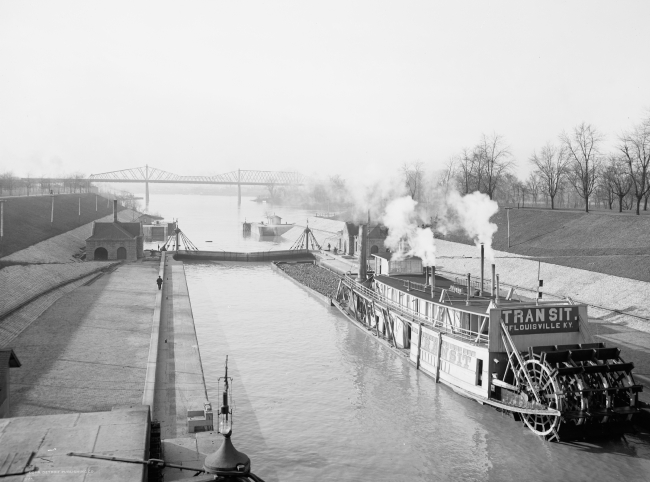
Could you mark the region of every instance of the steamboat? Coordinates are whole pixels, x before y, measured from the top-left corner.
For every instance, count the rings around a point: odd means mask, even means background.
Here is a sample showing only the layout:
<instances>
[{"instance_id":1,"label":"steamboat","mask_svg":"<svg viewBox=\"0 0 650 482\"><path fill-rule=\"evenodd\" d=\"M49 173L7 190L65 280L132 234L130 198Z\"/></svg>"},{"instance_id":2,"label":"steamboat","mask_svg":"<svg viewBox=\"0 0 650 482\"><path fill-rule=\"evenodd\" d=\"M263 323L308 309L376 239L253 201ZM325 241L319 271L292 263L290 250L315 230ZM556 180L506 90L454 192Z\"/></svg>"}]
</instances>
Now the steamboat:
<instances>
[{"instance_id":1,"label":"steamboat","mask_svg":"<svg viewBox=\"0 0 650 482\"><path fill-rule=\"evenodd\" d=\"M451 280L436 275L436 267L423 267L420 258L398 259L383 253L374 255L374 273L367 280L365 263L360 263L359 276L346 275L341 278L333 303L352 321L361 325L403 353L420 370L464 396L508 414L538 435L556 441L568 435L619 432L638 410L638 394L643 388L633 380L633 363L621 359L620 349L594 340L589 327L587 306L570 300L560 301L522 300L514 299L512 288L506 296L501 296L498 277L492 264L492 279L488 290L484 290L484 280L460 279ZM360 260L365 258L363 242Z\"/></svg>"},{"instance_id":2,"label":"steamboat","mask_svg":"<svg viewBox=\"0 0 650 482\"><path fill-rule=\"evenodd\" d=\"M267 216L267 223L263 221L259 223L254 222L249 225L252 232L260 237L281 236L292 228L295 224L291 223L282 223L282 218L274 214L274 215Z\"/></svg>"}]
</instances>

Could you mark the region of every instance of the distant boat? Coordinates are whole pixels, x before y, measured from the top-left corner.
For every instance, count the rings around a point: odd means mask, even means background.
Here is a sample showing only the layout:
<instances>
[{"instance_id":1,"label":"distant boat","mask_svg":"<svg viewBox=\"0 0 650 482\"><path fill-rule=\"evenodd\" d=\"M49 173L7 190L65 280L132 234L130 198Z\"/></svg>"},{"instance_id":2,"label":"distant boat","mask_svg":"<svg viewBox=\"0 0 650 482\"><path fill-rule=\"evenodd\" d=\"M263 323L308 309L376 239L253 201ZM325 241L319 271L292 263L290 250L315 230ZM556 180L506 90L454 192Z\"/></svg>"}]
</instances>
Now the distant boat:
<instances>
[{"instance_id":1,"label":"distant boat","mask_svg":"<svg viewBox=\"0 0 650 482\"><path fill-rule=\"evenodd\" d=\"M291 223L282 223L282 217L275 215L267 216L267 222L251 223L251 230L261 237L270 236L281 236L292 228L295 224Z\"/></svg>"}]
</instances>

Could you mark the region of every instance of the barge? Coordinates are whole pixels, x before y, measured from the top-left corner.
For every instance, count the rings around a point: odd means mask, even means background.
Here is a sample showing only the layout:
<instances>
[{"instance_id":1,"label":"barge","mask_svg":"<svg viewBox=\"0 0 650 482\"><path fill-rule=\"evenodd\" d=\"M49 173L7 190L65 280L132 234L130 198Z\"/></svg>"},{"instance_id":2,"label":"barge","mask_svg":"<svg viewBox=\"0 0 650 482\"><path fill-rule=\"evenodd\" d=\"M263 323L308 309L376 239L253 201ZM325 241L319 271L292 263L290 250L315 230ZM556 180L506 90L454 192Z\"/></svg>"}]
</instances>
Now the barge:
<instances>
[{"instance_id":1,"label":"barge","mask_svg":"<svg viewBox=\"0 0 650 482\"><path fill-rule=\"evenodd\" d=\"M295 224L291 223L282 223L282 218L274 214L274 215L267 217L267 222L254 223L243 223L245 224L249 224L249 228L252 232L260 237L270 237L281 236L292 228Z\"/></svg>"},{"instance_id":2,"label":"barge","mask_svg":"<svg viewBox=\"0 0 650 482\"><path fill-rule=\"evenodd\" d=\"M333 304L351 320L360 324L398 349L420 370L464 396L511 415L539 436L558 441L565 434L586 434L618 431L638 410L638 394L643 388L633 380L633 363L623 361L619 349L594 340L589 328L588 306L570 301L515 300L512 289L504 298L500 294L493 264L491 286L486 290L483 281L472 281L470 277L452 280L437 276L434 267L423 267L420 258L397 260L387 253L375 255L375 273L367 280L363 265L358 276L346 275L341 278Z\"/></svg>"}]
</instances>

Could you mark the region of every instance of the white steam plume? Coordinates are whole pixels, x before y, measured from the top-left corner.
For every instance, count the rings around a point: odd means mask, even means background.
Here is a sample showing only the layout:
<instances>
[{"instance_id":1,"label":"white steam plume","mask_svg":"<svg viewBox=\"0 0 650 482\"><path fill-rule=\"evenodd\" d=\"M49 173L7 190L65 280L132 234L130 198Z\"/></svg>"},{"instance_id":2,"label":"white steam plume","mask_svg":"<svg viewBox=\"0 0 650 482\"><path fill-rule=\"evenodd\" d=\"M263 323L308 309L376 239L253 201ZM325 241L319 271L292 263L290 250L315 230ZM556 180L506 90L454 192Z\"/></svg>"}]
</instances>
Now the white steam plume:
<instances>
[{"instance_id":1,"label":"white steam plume","mask_svg":"<svg viewBox=\"0 0 650 482\"><path fill-rule=\"evenodd\" d=\"M463 196L453 190L443 193L433 193L433 205L428 209L407 196L395 199L387 205L383 217L383 222L390 232L384 244L393 251L393 256L399 259L408 256L417 256L421 258L424 266L434 266L436 249L432 228L420 226L424 223L428 224L435 219L435 229L444 234L453 231L460 231L473 239L476 245L484 244L486 257L493 261L492 238L498 227L489 220L498 210L498 204L482 193L476 192Z\"/></svg>"},{"instance_id":2,"label":"white steam plume","mask_svg":"<svg viewBox=\"0 0 650 482\"><path fill-rule=\"evenodd\" d=\"M385 246L389 247L397 260L407 256L417 256L421 258L424 266L432 266L435 262L435 246L433 233L430 228L423 228L418 225L419 218L416 209L418 203L409 196L405 196L394 200L387 205L383 220L384 225L388 228L388 236L385 242ZM403 241L407 242L408 247L405 247Z\"/></svg>"}]
</instances>

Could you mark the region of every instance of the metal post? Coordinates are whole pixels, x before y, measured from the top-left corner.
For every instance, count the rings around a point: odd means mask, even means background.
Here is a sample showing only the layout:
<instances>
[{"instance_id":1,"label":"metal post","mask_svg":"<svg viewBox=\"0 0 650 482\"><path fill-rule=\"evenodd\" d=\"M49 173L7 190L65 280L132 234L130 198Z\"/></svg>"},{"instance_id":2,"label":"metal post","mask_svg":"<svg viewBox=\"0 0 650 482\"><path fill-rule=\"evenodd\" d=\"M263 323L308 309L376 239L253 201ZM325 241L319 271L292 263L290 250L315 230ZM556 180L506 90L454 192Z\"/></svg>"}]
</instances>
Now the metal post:
<instances>
[{"instance_id":1,"label":"metal post","mask_svg":"<svg viewBox=\"0 0 650 482\"><path fill-rule=\"evenodd\" d=\"M510 208L506 208L507 216L507 230L508 244L508 248L510 248L510 227L509 216L509 212Z\"/></svg>"},{"instance_id":2,"label":"metal post","mask_svg":"<svg viewBox=\"0 0 650 482\"><path fill-rule=\"evenodd\" d=\"M2 241L2 239L4 235L4 204L5 200L0 200L0 244Z\"/></svg>"},{"instance_id":3,"label":"metal post","mask_svg":"<svg viewBox=\"0 0 650 482\"><path fill-rule=\"evenodd\" d=\"M435 273L436 269L435 265L431 267L431 293L432 299L435 294L435 288L436 282Z\"/></svg>"},{"instance_id":4,"label":"metal post","mask_svg":"<svg viewBox=\"0 0 650 482\"><path fill-rule=\"evenodd\" d=\"M440 373L441 353L442 337L442 333L439 332L438 335L439 340L438 341L437 360L436 369L436 373L435 380L437 384L439 381Z\"/></svg>"},{"instance_id":5,"label":"metal post","mask_svg":"<svg viewBox=\"0 0 650 482\"><path fill-rule=\"evenodd\" d=\"M78 203L78 214L80 217L81 213L81 208L80 203L81 205L81 198L79 198Z\"/></svg>"},{"instance_id":6,"label":"metal post","mask_svg":"<svg viewBox=\"0 0 650 482\"><path fill-rule=\"evenodd\" d=\"M54 196L52 193L51 198L51 223L53 223L54 205Z\"/></svg>"},{"instance_id":7,"label":"metal post","mask_svg":"<svg viewBox=\"0 0 650 482\"><path fill-rule=\"evenodd\" d=\"M540 282L539 283L540 278L541 262L542 261L538 260L538 279L537 288L536 301L536 305L539 305Z\"/></svg>"},{"instance_id":8,"label":"metal post","mask_svg":"<svg viewBox=\"0 0 650 482\"><path fill-rule=\"evenodd\" d=\"M416 370L420 368L421 347L422 339L422 334L423 324L421 321L419 324L418 347L416 363Z\"/></svg>"},{"instance_id":9,"label":"metal post","mask_svg":"<svg viewBox=\"0 0 650 482\"><path fill-rule=\"evenodd\" d=\"M500 296L500 289L499 280L499 276L497 273L496 278L496 291L495 300L497 304L498 304Z\"/></svg>"},{"instance_id":10,"label":"metal post","mask_svg":"<svg viewBox=\"0 0 650 482\"><path fill-rule=\"evenodd\" d=\"M471 275L469 272L467 275L467 297L466 304L469 305L470 301L471 279Z\"/></svg>"},{"instance_id":11,"label":"metal post","mask_svg":"<svg viewBox=\"0 0 650 482\"><path fill-rule=\"evenodd\" d=\"M491 265L492 269L491 288L491 298L494 299L495 297L495 285L496 279L495 281L496 275L495 276L496 270L495 265L494 263Z\"/></svg>"},{"instance_id":12,"label":"metal post","mask_svg":"<svg viewBox=\"0 0 650 482\"><path fill-rule=\"evenodd\" d=\"M98 210L98 196L96 193L96 213Z\"/></svg>"}]
</instances>

